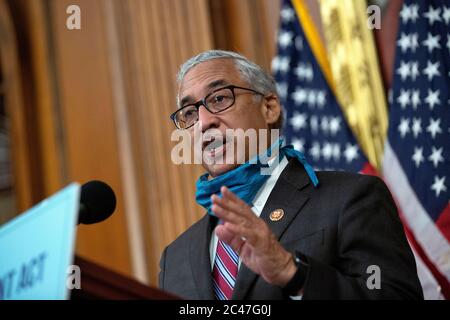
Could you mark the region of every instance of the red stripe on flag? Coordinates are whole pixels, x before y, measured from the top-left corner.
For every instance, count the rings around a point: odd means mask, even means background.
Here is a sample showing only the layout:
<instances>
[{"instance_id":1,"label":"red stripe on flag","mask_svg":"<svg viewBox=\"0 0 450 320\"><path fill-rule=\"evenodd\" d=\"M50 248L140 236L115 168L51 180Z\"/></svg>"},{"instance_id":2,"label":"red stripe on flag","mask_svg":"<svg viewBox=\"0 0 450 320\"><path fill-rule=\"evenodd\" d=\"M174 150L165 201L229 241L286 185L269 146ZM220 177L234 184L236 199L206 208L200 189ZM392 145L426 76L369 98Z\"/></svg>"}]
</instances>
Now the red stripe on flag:
<instances>
[{"instance_id":1,"label":"red stripe on flag","mask_svg":"<svg viewBox=\"0 0 450 320\"><path fill-rule=\"evenodd\" d=\"M369 175L380 177L376 169L368 162L366 162L363 167L360 171L360 173L364 174Z\"/></svg>"},{"instance_id":2,"label":"red stripe on flag","mask_svg":"<svg viewBox=\"0 0 450 320\"><path fill-rule=\"evenodd\" d=\"M441 292L447 301L450 299L450 284L445 277L441 274L430 260L420 245L416 240L414 236L410 230L405 223L403 223L404 229L410 243L415 251L420 257L432 274L441 287ZM400 215L403 221L402 213Z\"/></svg>"},{"instance_id":3,"label":"red stripe on flag","mask_svg":"<svg viewBox=\"0 0 450 320\"><path fill-rule=\"evenodd\" d=\"M417 241L413 233L409 228L406 220L398 204L398 202L394 194L391 191L391 194L396 204L399 215L403 224L404 230L407 237L409 241L416 253L422 260L426 266L430 271L441 288L441 292L447 301L450 299L450 284L446 278L442 274L435 266L433 262L429 259L427 255L421 246Z\"/></svg>"},{"instance_id":4,"label":"red stripe on flag","mask_svg":"<svg viewBox=\"0 0 450 320\"><path fill-rule=\"evenodd\" d=\"M446 278L442 274L435 266L433 262L429 259L427 255L421 246L417 241L413 233L409 228L406 220L398 204L398 202L394 194L391 191L391 194L396 204L399 215L403 224L404 230L408 240L416 253L422 260L426 266L430 271L441 288L441 292L447 301L450 299L450 284Z\"/></svg>"},{"instance_id":5,"label":"red stripe on flag","mask_svg":"<svg viewBox=\"0 0 450 320\"><path fill-rule=\"evenodd\" d=\"M436 225L441 232L448 241L450 242L450 203L443 211L436 222Z\"/></svg>"}]
</instances>

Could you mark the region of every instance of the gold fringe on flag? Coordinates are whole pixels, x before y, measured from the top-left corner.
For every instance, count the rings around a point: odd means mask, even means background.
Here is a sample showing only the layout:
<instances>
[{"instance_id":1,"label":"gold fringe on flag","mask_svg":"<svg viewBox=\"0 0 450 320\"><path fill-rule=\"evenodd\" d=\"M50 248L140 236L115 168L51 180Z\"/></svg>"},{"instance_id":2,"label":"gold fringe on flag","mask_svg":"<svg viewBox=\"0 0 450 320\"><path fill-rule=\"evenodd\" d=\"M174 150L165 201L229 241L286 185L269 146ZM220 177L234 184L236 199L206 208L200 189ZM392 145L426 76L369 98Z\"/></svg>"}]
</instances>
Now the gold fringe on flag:
<instances>
[{"instance_id":1,"label":"gold fringe on flag","mask_svg":"<svg viewBox=\"0 0 450 320\"><path fill-rule=\"evenodd\" d=\"M367 2L363 0L320 0L320 8L332 77L335 84L335 93L348 122L358 141L374 168L380 169L384 143L386 137L388 120L386 97L382 83L372 31L367 27Z\"/></svg>"},{"instance_id":2,"label":"gold fringe on flag","mask_svg":"<svg viewBox=\"0 0 450 320\"><path fill-rule=\"evenodd\" d=\"M333 93L336 95L335 87L327 55L327 51L322 42L318 31L313 20L309 14L308 9L303 0L292 0L293 5L300 23L304 32L307 41L311 49L316 60L317 61L324 76Z\"/></svg>"}]
</instances>

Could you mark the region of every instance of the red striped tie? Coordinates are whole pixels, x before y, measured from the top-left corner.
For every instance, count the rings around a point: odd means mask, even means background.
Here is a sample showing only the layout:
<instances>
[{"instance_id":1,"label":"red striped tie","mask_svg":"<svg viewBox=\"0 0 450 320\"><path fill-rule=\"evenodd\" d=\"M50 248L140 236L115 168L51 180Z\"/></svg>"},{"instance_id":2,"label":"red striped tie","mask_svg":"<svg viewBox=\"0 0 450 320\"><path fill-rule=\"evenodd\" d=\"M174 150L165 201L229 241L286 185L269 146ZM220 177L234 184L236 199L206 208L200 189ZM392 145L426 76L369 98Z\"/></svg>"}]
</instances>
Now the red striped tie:
<instances>
[{"instance_id":1,"label":"red striped tie","mask_svg":"<svg viewBox=\"0 0 450 320\"><path fill-rule=\"evenodd\" d=\"M220 240L219 239L217 246L216 254L214 263L213 272L213 287L216 299L221 300L227 300L231 299L236 280L238 269L239 256L237 254L230 246Z\"/></svg>"}]
</instances>

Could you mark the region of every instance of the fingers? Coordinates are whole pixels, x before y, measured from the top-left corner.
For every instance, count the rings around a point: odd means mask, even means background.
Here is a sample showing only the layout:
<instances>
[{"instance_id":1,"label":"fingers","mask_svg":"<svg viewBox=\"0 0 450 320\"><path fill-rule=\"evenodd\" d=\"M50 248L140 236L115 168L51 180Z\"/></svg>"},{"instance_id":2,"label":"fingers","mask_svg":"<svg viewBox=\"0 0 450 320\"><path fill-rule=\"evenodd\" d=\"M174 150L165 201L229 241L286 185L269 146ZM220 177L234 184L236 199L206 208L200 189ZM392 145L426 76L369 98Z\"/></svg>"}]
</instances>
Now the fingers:
<instances>
[{"instance_id":1,"label":"fingers","mask_svg":"<svg viewBox=\"0 0 450 320\"><path fill-rule=\"evenodd\" d=\"M247 204L241 199L237 196L225 186L222 186L221 189L222 194L224 198L229 200L241 206L246 206Z\"/></svg>"},{"instance_id":2,"label":"fingers","mask_svg":"<svg viewBox=\"0 0 450 320\"><path fill-rule=\"evenodd\" d=\"M211 199L213 204L219 206L227 211L222 213L226 214L229 213L233 213L242 216L247 216L248 218L252 218L255 216L251 210L250 206L225 187L222 187L221 190L223 197L221 198L216 195L212 195ZM215 210L212 208L213 212Z\"/></svg>"},{"instance_id":3,"label":"fingers","mask_svg":"<svg viewBox=\"0 0 450 320\"><path fill-rule=\"evenodd\" d=\"M253 218L255 214L251 211L251 207L244 201L227 188L225 186L221 188L221 189L223 197L220 202L224 206L228 206L228 210L230 210L238 214L246 215L251 218Z\"/></svg>"},{"instance_id":4,"label":"fingers","mask_svg":"<svg viewBox=\"0 0 450 320\"><path fill-rule=\"evenodd\" d=\"M237 224L241 224L245 223L244 219L241 216L234 213L233 212L223 208L223 207L218 204L213 204L211 208L211 209L215 214L218 218L226 222Z\"/></svg>"},{"instance_id":5,"label":"fingers","mask_svg":"<svg viewBox=\"0 0 450 320\"><path fill-rule=\"evenodd\" d=\"M228 221L216 227L216 233L221 240L231 245L235 250L239 248L243 242L247 242L253 247L258 246L258 234L263 228L258 227L258 224L241 223L238 219L239 222L235 223ZM255 221L257 223L260 221Z\"/></svg>"},{"instance_id":6,"label":"fingers","mask_svg":"<svg viewBox=\"0 0 450 320\"><path fill-rule=\"evenodd\" d=\"M260 234L261 228L259 228L255 225L250 227L248 227L241 225L232 224L228 224L227 227L229 231L230 232L237 235L240 239L241 240L246 242L250 244L254 247L257 247L259 243L260 238Z\"/></svg>"},{"instance_id":7,"label":"fingers","mask_svg":"<svg viewBox=\"0 0 450 320\"><path fill-rule=\"evenodd\" d=\"M220 198L216 195L213 195L211 198L213 204L215 204L221 207L226 210L234 213L240 215L242 215L242 211L244 211L245 207L237 203L226 198Z\"/></svg>"},{"instance_id":8,"label":"fingers","mask_svg":"<svg viewBox=\"0 0 450 320\"><path fill-rule=\"evenodd\" d=\"M216 227L216 233L220 239L231 245L231 242L237 239L239 244L243 241L253 242L254 225L251 224L237 215L228 212L222 208L218 207L213 209L217 216L225 222L225 223Z\"/></svg>"}]
</instances>

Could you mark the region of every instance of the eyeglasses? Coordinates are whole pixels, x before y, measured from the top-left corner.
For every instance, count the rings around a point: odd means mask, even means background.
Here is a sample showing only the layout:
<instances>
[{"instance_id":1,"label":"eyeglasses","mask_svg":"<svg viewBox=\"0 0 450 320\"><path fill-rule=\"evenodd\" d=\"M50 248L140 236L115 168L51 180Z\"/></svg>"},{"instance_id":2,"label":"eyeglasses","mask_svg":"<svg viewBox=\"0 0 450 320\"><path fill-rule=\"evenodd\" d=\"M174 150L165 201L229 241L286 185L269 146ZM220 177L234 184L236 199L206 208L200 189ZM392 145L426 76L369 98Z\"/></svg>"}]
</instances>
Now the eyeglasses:
<instances>
[{"instance_id":1,"label":"eyeglasses","mask_svg":"<svg viewBox=\"0 0 450 320\"><path fill-rule=\"evenodd\" d=\"M234 90L237 89L245 90L255 93L253 94L264 95L262 93L252 89L231 85L217 89L209 94L199 101L195 103L186 105L174 112L170 117L178 129L186 129L196 124L199 118L199 109L202 105L211 113L215 114L224 111L232 106L235 101L235 94Z\"/></svg>"}]
</instances>

